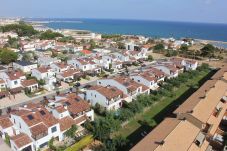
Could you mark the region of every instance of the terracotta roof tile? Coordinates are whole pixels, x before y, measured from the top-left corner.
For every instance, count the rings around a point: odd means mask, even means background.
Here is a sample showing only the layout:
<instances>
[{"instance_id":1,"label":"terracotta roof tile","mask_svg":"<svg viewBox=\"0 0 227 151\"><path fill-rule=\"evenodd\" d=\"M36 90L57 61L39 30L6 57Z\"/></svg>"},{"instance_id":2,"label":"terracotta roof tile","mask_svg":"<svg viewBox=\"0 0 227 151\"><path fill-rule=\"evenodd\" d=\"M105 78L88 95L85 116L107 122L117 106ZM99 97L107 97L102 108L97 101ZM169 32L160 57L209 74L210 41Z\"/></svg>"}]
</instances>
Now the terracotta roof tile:
<instances>
[{"instance_id":1,"label":"terracotta roof tile","mask_svg":"<svg viewBox=\"0 0 227 151\"><path fill-rule=\"evenodd\" d=\"M0 125L3 129L13 126L13 124L10 120L8 116L0 116Z\"/></svg>"},{"instance_id":2,"label":"terracotta roof tile","mask_svg":"<svg viewBox=\"0 0 227 151\"><path fill-rule=\"evenodd\" d=\"M26 87L37 84L39 83L34 79L29 79L31 80L23 80L22 83L23 86Z\"/></svg>"},{"instance_id":3,"label":"terracotta roof tile","mask_svg":"<svg viewBox=\"0 0 227 151\"><path fill-rule=\"evenodd\" d=\"M71 128L73 124L74 126L75 122L70 116L66 116L66 117L59 119L60 126L60 130L63 131L64 131Z\"/></svg>"},{"instance_id":4,"label":"terracotta roof tile","mask_svg":"<svg viewBox=\"0 0 227 151\"><path fill-rule=\"evenodd\" d=\"M14 142L18 148L20 148L29 144L33 142L32 141L29 137L29 136L23 133L21 133L19 134L10 138L12 139L10 140L14 141Z\"/></svg>"}]
</instances>

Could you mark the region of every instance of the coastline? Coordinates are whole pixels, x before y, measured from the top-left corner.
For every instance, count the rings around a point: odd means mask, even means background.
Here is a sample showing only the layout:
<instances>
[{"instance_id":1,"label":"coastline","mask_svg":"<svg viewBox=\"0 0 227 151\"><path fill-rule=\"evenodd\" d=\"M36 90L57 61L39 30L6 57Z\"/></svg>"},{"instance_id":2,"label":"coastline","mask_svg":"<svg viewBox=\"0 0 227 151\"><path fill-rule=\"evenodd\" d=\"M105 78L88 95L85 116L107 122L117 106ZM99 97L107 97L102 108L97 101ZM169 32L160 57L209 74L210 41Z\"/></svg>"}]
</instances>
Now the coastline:
<instances>
[{"instance_id":1,"label":"coastline","mask_svg":"<svg viewBox=\"0 0 227 151\"><path fill-rule=\"evenodd\" d=\"M65 30L74 32L77 31L84 31L91 32L100 33L102 32L98 32L88 29L78 29L74 28L76 29L68 28L53 28L47 25L50 23L76 23L81 24L85 22L81 21L72 21L62 20L64 21L59 20L53 21L55 20L47 21L38 21L28 20L30 21L25 21L33 25L34 26L40 26L54 30L58 30L63 31ZM189 36L187 36L187 38L191 38L197 41L204 42L202 43L206 43L225 45L224 48L227 48L227 41L219 40L214 40L198 38L194 38ZM147 36L143 34L135 34L137 35L141 35L146 37L150 37L153 38L158 36ZM170 38L171 36L167 37L163 37L159 36L159 38ZM177 38L176 36L172 36L172 37L176 39L180 39L182 38ZM123 34L119 33L117 34L124 35L129 35L127 34ZM132 35L134 35L133 33ZM181 37L183 38L185 37Z\"/></svg>"}]
</instances>

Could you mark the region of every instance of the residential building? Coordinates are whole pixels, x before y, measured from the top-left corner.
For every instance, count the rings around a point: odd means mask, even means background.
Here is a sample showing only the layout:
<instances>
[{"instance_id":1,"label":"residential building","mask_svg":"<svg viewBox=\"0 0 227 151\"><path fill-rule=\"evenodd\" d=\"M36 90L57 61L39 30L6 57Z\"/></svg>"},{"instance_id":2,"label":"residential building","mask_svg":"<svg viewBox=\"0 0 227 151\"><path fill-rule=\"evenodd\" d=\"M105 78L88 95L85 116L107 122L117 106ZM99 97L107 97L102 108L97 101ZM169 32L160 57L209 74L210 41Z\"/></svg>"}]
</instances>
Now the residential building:
<instances>
[{"instance_id":1,"label":"residential building","mask_svg":"<svg viewBox=\"0 0 227 151\"><path fill-rule=\"evenodd\" d=\"M148 87L152 90L156 90L159 86L158 85L157 79L154 75L153 73L149 72L145 72L141 73L137 73L130 75L130 78L135 81Z\"/></svg>"},{"instance_id":2,"label":"residential building","mask_svg":"<svg viewBox=\"0 0 227 151\"><path fill-rule=\"evenodd\" d=\"M33 63L25 61L16 61L18 62L13 62L13 68L15 69L19 69L25 73L28 73L32 71L30 70L37 68L38 67L36 63Z\"/></svg>"},{"instance_id":3,"label":"residential building","mask_svg":"<svg viewBox=\"0 0 227 151\"><path fill-rule=\"evenodd\" d=\"M97 66L99 65L95 63L92 58L85 57L83 58L77 58L77 59L75 58L67 61L67 63L75 67L76 68L81 70L85 72L91 72L100 73L101 71L101 67Z\"/></svg>"},{"instance_id":4,"label":"residential building","mask_svg":"<svg viewBox=\"0 0 227 151\"><path fill-rule=\"evenodd\" d=\"M13 70L15 71L1 72L0 74L0 78L4 80L6 83L8 88L12 89L21 87L22 85L21 86L21 81L26 79L25 75L20 71L18 70Z\"/></svg>"},{"instance_id":5,"label":"residential building","mask_svg":"<svg viewBox=\"0 0 227 151\"><path fill-rule=\"evenodd\" d=\"M23 80L21 83L24 88L31 92L36 92L34 91L38 90L39 86L37 81L35 79L31 79L29 80Z\"/></svg>"},{"instance_id":6,"label":"residential building","mask_svg":"<svg viewBox=\"0 0 227 151\"><path fill-rule=\"evenodd\" d=\"M50 66L56 74L61 73L71 68L68 64L64 63L52 63L54 64L50 64Z\"/></svg>"},{"instance_id":7,"label":"residential building","mask_svg":"<svg viewBox=\"0 0 227 151\"><path fill-rule=\"evenodd\" d=\"M23 133L27 135L32 141L33 145L30 146L34 146L35 150L37 150L44 147L48 145L48 141L52 138L55 138L61 141L61 136L60 138L61 133L60 129L60 125L57 119L46 109L41 105L37 104L29 104L22 107L21 107L17 110L10 113L10 119L13 123L16 128L23 134ZM11 141L14 141L13 137ZM13 147L15 145L12 145L12 149Z\"/></svg>"},{"instance_id":8,"label":"residential building","mask_svg":"<svg viewBox=\"0 0 227 151\"><path fill-rule=\"evenodd\" d=\"M50 65L55 63L59 63L62 61L60 59L48 57L39 57L38 60L38 64L41 66L50 66Z\"/></svg>"},{"instance_id":9,"label":"residential building","mask_svg":"<svg viewBox=\"0 0 227 151\"><path fill-rule=\"evenodd\" d=\"M116 110L122 107L122 102L126 96L124 95L123 91L120 90L115 87L109 86L104 87L99 85L89 88L86 92L86 100L88 100L94 107L97 103L98 104L104 107L105 109L110 110Z\"/></svg>"},{"instance_id":10,"label":"residential building","mask_svg":"<svg viewBox=\"0 0 227 151\"><path fill-rule=\"evenodd\" d=\"M49 91L53 90L55 88L55 84L57 81L56 77L54 76L56 75L50 67L45 67L43 66L32 70L32 74L30 74L38 79L36 80L44 80L45 82L44 88L48 90Z\"/></svg>"},{"instance_id":11,"label":"residential building","mask_svg":"<svg viewBox=\"0 0 227 151\"><path fill-rule=\"evenodd\" d=\"M80 78L82 74L81 73L79 70L75 69L69 69L65 71L64 71L56 76L57 78L58 79L65 82L73 82L73 80L76 80Z\"/></svg>"},{"instance_id":12,"label":"residential building","mask_svg":"<svg viewBox=\"0 0 227 151\"><path fill-rule=\"evenodd\" d=\"M146 86L138 83L132 80L128 77L119 76L111 79L103 79L97 80L97 85L100 85L105 87L108 86L112 86L117 88L122 91L123 91L124 94L128 96L128 97L124 99L128 102L132 101L132 99L133 99L140 94L144 94L145 93L149 94L149 87Z\"/></svg>"},{"instance_id":13,"label":"residential building","mask_svg":"<svg viewBox=\"0 0 227 151\"><path fill-rule=\"evenodd\" d=\"M226 112L227 106L226 107L227 98L227 66L222 67L211 79L206 82L193 94L181 105L172 113L174 114L173 118L167 118L160 123L157 127L148 134L137 144L130 150L134 151L142 150L145 151L149 151L180 150L197 151L218 150L222 150L224 146L224 133L226 133L227 111Z\"/></svg>"},{"instance_id":14,"label":"residential building","mask_svg":"<svg viewBox=\"0 0 227 151\"><path fill-rule=\"evenodd\" d=\"M179 69L175 68L177 67L172 64L158 64L154 66L153 67L163 72L167 75L167 78L173 78L177 77L179 73Z\"/></svg>"}]
</instances>

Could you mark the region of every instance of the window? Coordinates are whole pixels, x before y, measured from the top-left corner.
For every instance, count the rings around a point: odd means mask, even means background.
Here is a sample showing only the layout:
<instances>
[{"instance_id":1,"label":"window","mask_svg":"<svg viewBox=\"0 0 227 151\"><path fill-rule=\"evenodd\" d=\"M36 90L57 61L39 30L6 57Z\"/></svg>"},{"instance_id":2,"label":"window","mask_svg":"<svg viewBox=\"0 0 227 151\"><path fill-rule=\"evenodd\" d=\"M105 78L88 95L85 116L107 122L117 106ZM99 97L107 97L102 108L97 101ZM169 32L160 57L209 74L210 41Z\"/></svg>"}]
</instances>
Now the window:
<instances>
[{"instance_id":1,"label":"window","mask_svg":"<svg viewBox=\"0 0 227 151\"><path fill-rule=\"evenodd\" d=\"M15 83L13 84L17 85L18 84L17 80L13 82Z\"/></svg>"},{"instance_id":2,"label":"window","mask_svg":"<svg viewBox=\"0 0 227 151\"><path fill-rule=\"evenodd\" d=\"M19 127L21 128L21 123L19 123Z\"/></svg>"},{"instance_id":3,"label":"window","mask_svg":"<svg viewBox=\"0 0 227 151\"><path fill-rule=\"evenodd\" d=\"M96 99L96 94L95 97Z\"/></svg>"},{"instance_id":4,"label":"window","mask_svg":"<svg viewBox=\"0 0 227 151\"><path fill-rule=\"evenodd\" d=\"M56 132L57 130L56 126L54 127L52 127L51 130L52 133Z\"/></svg>"}]
</instances>

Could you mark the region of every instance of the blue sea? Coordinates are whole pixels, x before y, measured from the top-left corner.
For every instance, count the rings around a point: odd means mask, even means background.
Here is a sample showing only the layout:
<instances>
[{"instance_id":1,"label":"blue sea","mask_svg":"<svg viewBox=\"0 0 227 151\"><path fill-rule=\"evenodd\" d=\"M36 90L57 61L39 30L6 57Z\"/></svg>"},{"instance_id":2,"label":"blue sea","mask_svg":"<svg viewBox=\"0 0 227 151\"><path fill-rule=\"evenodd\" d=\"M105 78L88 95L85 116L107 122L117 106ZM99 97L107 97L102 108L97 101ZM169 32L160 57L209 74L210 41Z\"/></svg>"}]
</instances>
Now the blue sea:
<instances>
[{"instance_id":1,"label":"blue sea","mask_svg":"<svg viewBox=\"0 0 227 151\"><path fill-rule=\"evenodd\" d=\"M201 23L179 22L156 21L136 20L128 20L106 19L32 19L38 21L54 21L44 24L50 28L59 29L70 29L87 30L98 33L107 34L122 34L139 35L143 35L149 37L158 37L156 38L164 37L168 37L181 38L188 37L198 39L214 40L219 41L223 41L227 42L227 24L219 24Z\"/></svg>"}]
</instances>

